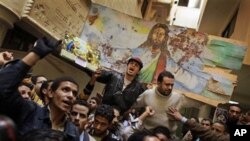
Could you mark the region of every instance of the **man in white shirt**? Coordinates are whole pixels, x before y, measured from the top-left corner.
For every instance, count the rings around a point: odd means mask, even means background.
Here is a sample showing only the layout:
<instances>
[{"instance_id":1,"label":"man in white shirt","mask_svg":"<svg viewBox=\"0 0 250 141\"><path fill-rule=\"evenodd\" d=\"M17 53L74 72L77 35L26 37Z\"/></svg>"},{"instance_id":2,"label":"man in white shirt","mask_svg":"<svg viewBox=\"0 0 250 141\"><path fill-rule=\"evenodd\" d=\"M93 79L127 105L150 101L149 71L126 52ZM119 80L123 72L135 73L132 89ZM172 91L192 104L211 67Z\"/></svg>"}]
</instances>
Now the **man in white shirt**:
<instances>
[{"instance_id":1,"label":"man in white shirt","mask_svg":"<svg viewBox=\"0 0 250 141\"><path fill-rule=\"evenodd\" d=\"M134 105L133 107L142 107L151 106L155 113L154 115L150 116L144 120L143 125L146 129L152 129L160 125L167 127L170 129L171 133L174 133L177 127L176 122L171 118L167 115L168 108L171 107L175 107L176 109L180 109L184 107L192 107L200 105L200 103L190 99L181 94L172 91L175 79L173 74L167 71L162 71L159 75L157 79L157 86L155 89L151 89L147 90L138 97L137 101Z\"/></svg>"}]
</instances>

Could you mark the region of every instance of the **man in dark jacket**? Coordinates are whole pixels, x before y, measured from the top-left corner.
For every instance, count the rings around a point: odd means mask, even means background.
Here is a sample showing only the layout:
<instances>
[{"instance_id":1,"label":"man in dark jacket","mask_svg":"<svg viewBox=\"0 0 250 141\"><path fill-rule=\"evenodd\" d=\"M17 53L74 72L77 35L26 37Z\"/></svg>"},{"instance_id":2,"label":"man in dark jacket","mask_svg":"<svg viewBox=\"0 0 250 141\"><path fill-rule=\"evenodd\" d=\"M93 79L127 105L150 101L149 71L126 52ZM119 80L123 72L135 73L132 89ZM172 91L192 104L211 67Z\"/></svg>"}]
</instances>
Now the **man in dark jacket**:
<instances>
[{"instance_id":1,"label":"man in dark jacket","mask_svg":"<svg viewBox=\"0 0 250 141\"><path fill-rule=\"evenodd\" d=\"M18 91L18 86L26 75L30 68L37 63L40 59L44 57L55 49L59 44L59 42L55 42L44 38L38 40L32 50L25 57L20 60L16 60L6 67L0 70L0 114L4 114L10 117L14 120L17 125L18 130L21 135L35 129L51 128L55 130L63 131L73 141L79 141L79 134L77 129L73 123L69 122L66 118L67 118L66 113L70 110L71 106L76 98L78 91L78 85L73 79L64 77L54 80L52 85L49 94L50 101L48 105L42 108L35 103L31 101L24 100L21 96Z\"/></svg>"},{"instance_id":2,"label":"man in dark jacket","mask_svg":"<svg viewBox=\"0 0 250 141\"><path fill-rule=\"evenodd\" d=\"M98 70L92 74L92 78L91 79L85 88L84 91L85 94L90 95L94 87L95 82L98 81L102 83L105 83L106 85L104 89L102 103L105 104L113 106L114 105L120 108L122 113L128 110L136 100L141 93L145 90L142 85L138 80L137 77L139 73L143 66L143 64L141 60L137 57L133 57L128 60L126 72L124 74L113 71Z\"/></svg>"}]
</instances>

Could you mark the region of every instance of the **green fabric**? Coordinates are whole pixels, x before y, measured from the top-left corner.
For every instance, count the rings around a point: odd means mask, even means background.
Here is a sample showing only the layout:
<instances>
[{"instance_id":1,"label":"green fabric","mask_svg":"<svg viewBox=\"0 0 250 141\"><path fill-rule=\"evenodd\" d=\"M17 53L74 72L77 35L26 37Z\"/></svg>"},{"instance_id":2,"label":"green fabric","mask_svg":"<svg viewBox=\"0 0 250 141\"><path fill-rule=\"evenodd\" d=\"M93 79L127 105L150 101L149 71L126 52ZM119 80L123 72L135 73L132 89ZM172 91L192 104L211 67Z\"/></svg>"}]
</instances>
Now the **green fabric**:
<instances>
[{"instance_id":1,"label":"green fabric","mask_svg":"<svg viewBox=\"0 0 250 141\"><path fill-rule=\"evenodd\" d=\"M214 64L218 66L225 67L231 69L240 69L242 64L242 62L244 58L245 50L246 52L245 48L241 47L242 46L237 46L233 44L226 42L218 40L213 40L208 44L207 48L212 52L213 56L210 60ZM208 60L207 62L209 62Z\"/></svg>"},{"instance_id":2,"label":"green fabric","mask_svg":"<svg viewBox=\"0 0 250 141\"><path fill-rule=\"evenodd\" d=\"M158 61L158 57L155 58L157 59L152 60L152 63L144 69L144 68L142 69L140 74L139 77L139 78L142 82L151 83L153 79L154 73L156 70L157 63Z\"/></svg>"}]
</instances>

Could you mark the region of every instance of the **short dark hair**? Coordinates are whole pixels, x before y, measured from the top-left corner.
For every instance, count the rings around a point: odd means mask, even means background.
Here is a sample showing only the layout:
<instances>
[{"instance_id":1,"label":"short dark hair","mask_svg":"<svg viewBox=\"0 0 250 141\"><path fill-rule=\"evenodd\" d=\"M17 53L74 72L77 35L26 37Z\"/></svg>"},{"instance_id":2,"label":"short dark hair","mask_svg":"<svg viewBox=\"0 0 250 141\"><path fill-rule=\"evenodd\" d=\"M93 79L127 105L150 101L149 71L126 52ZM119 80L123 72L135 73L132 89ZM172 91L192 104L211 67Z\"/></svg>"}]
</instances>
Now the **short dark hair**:
<instances>
[{"instance_id":1,"label":"short dark hair","mask_svg":"<svg viewBox=\"0 0 250 141\"><path fill-rule=\"evenodd\" d=\"M43 82L40 89L40 94L38 94L38 95L45 105L45 99L43 91L43 89L48 89L49 83L52 82L53 82L53 80L50 80Z\"/></svg>"},{"instance_id":2,"label":"short dark hair","mask_svg":"<svg viewBox=\"0 0 250 141\"><path fill-rule=\"evenodd\" d=\"M37 130L32 130L29 132L28 132L23 136L22 141L70 141L70 138L65 134L63 132L51 129L35 129Z\"/></svg>"},{"instance_id":3,"label":"short dark hair","mask_svg":"<svg viewBox=\"0 0 250 141\"><path fill-rule=\"evenodd\" d=\"M114 112L113 107L105 104L102 104L98 106L95 113L95 117L98 116L99 116L103 117L107 119L109 123L111 123L114 117Z\"/></svg>"},{"instance_id":4,"label":"short dark hair","mask_svg":"<svg viewBox=\"0 0 250 141\"><path fill-rule=\"evenodd\" d=\"M157 82L162 82L164 77L166 77L174 79L174 75L170 72L168 71L164 71L160 73L157 79Z\"/></svg>"},{"instance_id":5,"label":"short dark hair","mask_svg":"<svg viewBox=\"0 0 250 141\"><path fill-rule=\"evenodd\" d=\"M31 79L32 83L35 84L36 84L38 78L41 77L46 77L43 75L35 75L37 76L32 76Z\"/></svg>"},{"instance_id":6,"label":"short dark hair","mask_svg":"<svg viewBox=\"0 0 250 141\"><path fill-rule=\"evenodd\" d=\"M212 124L212 120L208 118L204 118L200 121L202 122L203 121L209 121L210 123L210 127Z\"/></svg>"},{"instance_id":7,"label":"short dark hair","mask_svg":"<svg viewBox=\"0 0 250 141\"><path fill-rule=\"evenodd\" d=\"M31 90L33 89L33 85L29 83L21 82L18 87L22 86L26 86L27 87Z\"/></svg>"},{"instance_id":8,"label":"short dark hair","mask_svg":"<svg viewBox=\"0 0 250 141\"><path fill-rule=\"evenodd\" d=\"M166 127L162 126L158 126L153 129L153 132L156 136L156 134L160 133L164 135L168 138L171 139L170 130Z\"/></svg>"},{"instance_id":9,"label":"short dark hair","mask_svg":"<svg viewBox=\"0 0 250 141\"><path fill-rule=\"evenodd\" d=\"M90 111L90 106L85 100L77 99L73 104L71 108L72 111L73 106L77 104L83 106L87 107L89 109L87 114L89 115Z\"/></svg>"},{"instance_id":10,"label":"short dark hair","mask_svg":"<svg viewBox=\"0 0 250 141\"><path fill-rule=\"evenodd\" d=\"M51 89L52 91L56 91L62 82L64 82L68 81L74 83L76 86L77 84L77 89L79 89L79 85L77 83L73 78L69 77L60 77L54 80L53 81L52 86L51 84Z\"/></svg>"},{"instance_id":11,"label":"short dark hair","mask_svg":"<svg viewBox=\"0 0 250 141\"><path fill-rule=\"evenodd\" d=\"M219 120L215 121L212 125L216 123L220 124L220 125L224 126L225 131L227 131L227 126L223 121Z\"/></svg>"},{"instance_id":12,"label":"short dark hair","mask_svg":"<svg viewBox=\"0 0 250 141\"><path fill-rule=\"evenodd\" d=\"M127 141L144 141L145 137L150 136L156 137L153 133L153 132L149 130L145 130L145 129L141 131L137 131L132 134L128 139Z\"/></svg>"},{"instance_id":13,"label":"short dark hair","mask_svg":"<svg viewBox=\"0 0 250 141\"><path fill-rule=\"evenodd\" d=\"M95 97L91 97L90 101L92 99L96 101L97 105L101 104L101 100L99 98Z\"/></svg>"},{"instance_id":14,"label":"short dark hair","mask_svg":"<svg viewBox=\"0 0 250 141\"><path fill-rule=\"evenodd\" d=\"M242 113L242 106L239 104L230 104L228 110L230 110L230 107L234 106L239 108L241 111Z\"/></svg>"}]
</instances>

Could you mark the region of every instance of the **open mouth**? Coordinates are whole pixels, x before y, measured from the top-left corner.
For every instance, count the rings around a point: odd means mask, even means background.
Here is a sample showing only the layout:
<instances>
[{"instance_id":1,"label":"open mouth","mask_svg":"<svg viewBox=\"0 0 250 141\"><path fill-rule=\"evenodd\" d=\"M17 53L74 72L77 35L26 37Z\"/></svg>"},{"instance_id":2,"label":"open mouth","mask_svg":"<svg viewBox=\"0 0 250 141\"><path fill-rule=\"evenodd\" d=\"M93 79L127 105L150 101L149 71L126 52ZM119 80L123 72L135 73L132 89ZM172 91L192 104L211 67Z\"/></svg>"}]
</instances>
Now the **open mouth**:
<instances>
[{"instance_id":1,"label":"open mouth","mask_svg":"<svg viewBox=\"0 0 250 141\"><path fill-rule=\"evenodd\" d=\"M80 125L78 122L74 122L75 126L79 127Z\"/></svg>"},{"instance_id":2,"label":"open mouth","mask_svg":"<svg viewBox=\"0 0 250 141\"><path fill-rule=\"evenodd\" d=\"M67 107L69 106L70 108L73 103L70 101L65 101L67 100L63 101L63 103L65 103Z\"/></svg>"},{"instance_id":3,"label":"open mouth","mask_svg":"<svg viewBox=\"0 0 250 141\"><path fill-rule=\"evenodd\" d=\"M129 72L133 72L134 70L134 68L129 68Z\"/></svg>"}]
</instances>

